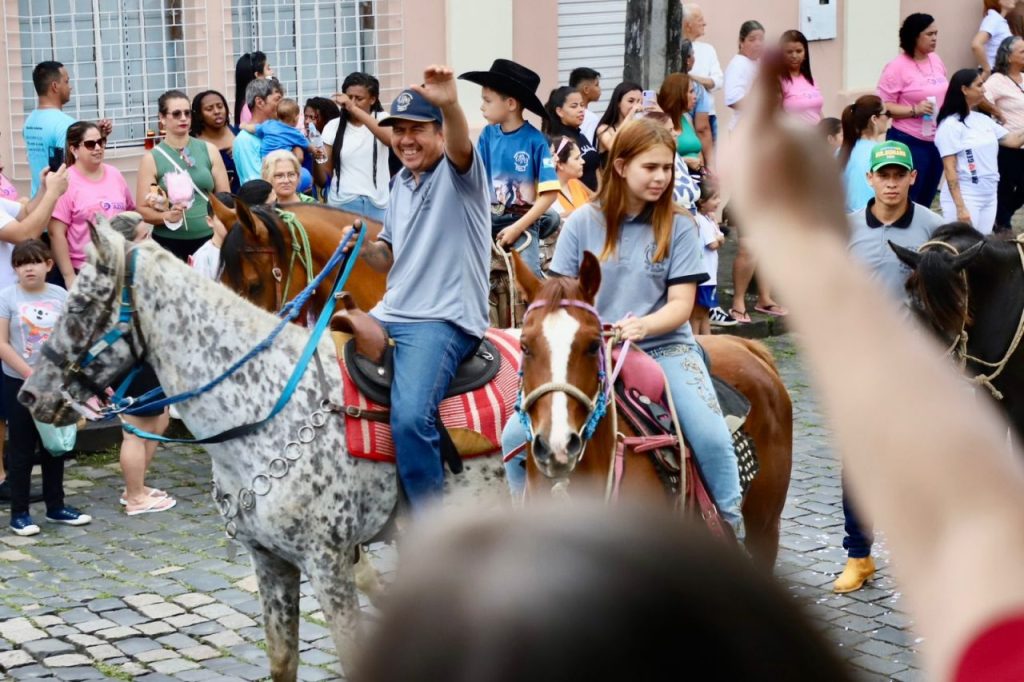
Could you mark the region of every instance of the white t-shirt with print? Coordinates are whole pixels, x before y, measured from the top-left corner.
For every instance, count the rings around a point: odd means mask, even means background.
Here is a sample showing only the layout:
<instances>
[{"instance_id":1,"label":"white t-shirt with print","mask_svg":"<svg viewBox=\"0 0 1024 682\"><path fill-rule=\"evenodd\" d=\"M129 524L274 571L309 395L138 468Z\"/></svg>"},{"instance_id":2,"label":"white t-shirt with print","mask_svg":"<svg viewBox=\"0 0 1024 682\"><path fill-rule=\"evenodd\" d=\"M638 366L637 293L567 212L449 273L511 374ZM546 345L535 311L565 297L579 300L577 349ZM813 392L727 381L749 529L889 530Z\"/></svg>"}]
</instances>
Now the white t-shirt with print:
<instances>
[{"instance_id":1,"label":"white t-shirt with print","mask_svg":"<svg viewBox=\"0 0 1024 682\"><path fill-rule=\"evenodd\" d=\"M388 162L389 148L375 137L366 125L356 126L350 121L346 126L342 143L340 168L336 168L331 180L327 200L328 204L336 207L365 196L377 207L382 209L386 208L388 202L390 175ZM325 125L322 135L325 144L334 145L341 119L336 117ZM377 149L376 176L376 185L374 184L373 167L373 152L375 145ZM377 118L381 118L386 114L379 112Z\"/></svg>"},{"instance_id":2,"label":"white t-shirt with print","mask_svg":"<svg viewBox=\"0 0 1024 682\"><path fill-rule=\"evenodd\" d=\"M983 32L988 33L990 37L985 46L989 68L994 67L996 55L999 47L1004 40L1012 35L1007 19L995 10L989 9L986 14L980 25L979 32Z\"/></svg>"},{"instance_id":3,"label":"white t-shirt with print","mask_svg":"<svg viewBox=\"0 0 1024 682\"><path fill-rule=\"evenodd\" d=\"M999 140L1009 132L989 117L972 111L962 122L956 114L945 117L936 130L935 143L941 157L956 156L957 175L961 190L973 195L990 193L995 196L999 180L998 159ZM948 185L944 183L943 190L948 192Z\"/></svg>"}]
</instances>

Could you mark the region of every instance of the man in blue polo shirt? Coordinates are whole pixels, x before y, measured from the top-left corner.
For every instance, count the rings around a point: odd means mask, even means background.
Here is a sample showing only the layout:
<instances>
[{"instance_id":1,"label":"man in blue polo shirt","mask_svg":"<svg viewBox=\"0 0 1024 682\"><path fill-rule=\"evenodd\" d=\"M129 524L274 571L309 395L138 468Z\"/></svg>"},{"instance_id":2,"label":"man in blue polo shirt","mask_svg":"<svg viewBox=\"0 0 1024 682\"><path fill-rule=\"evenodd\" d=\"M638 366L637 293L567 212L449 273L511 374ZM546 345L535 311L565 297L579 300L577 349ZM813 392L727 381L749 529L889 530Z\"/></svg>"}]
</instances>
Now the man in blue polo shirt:
<instances>
[{"instance_id":1,"label":"man in blue polo shirt","mask_svg":"<svg viewBox=\"0 0 1024 682\"><path fill-rule=\"evenodd\" d=\"M943 223L943 219L929 209L910 200L910 190L917 177L910 149L902 142L888 141L877 145L871 151L867 179L875 194L865 208L848 215L850 230L849 251L852 257L865 266L896 302L905 307L907 296L905 284L911 272L909 267L902 263L890 247L889 242L915 250L925 243ZM845 520L844 548L848 553L847 565L832 586L835 593L847 593L860 589L876 570L871 554L873 539L873 527L861 519L846 492L843 479L843 508Z\"/></svg>"},{"instance_id":2,"label":"man in blue polo shirt","mask_svg":"<svg viewBox=\"0 0 1024 682\"><path fill-rule=\"evenodd\" d=\"M376 270L388 273L386 294L371 312L395 342L390 420L396 450L397 468L414 512L418 514L443 492L443 471L440 459L440 439L436 419L437 409L461 362L476 350L488 325L488 296L491 222L487 171L470 138L467 120L458 100L453 71L446 67L432 66L425 69L423 83L398 94L381 126L392 127L392 147L404 167L395 177L379 239L364 245L361 255Z\"/></svg>"}]
</instances>

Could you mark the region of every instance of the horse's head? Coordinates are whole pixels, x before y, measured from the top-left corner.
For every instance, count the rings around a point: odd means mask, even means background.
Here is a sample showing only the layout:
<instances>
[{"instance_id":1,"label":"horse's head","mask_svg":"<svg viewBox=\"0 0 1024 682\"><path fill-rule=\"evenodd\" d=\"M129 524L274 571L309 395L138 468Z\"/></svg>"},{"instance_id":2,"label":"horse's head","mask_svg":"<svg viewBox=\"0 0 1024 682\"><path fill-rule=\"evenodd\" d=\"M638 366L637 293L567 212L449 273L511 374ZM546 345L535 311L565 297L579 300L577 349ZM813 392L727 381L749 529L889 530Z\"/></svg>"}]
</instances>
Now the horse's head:
<instances>
[{"instance_id":1,"label":"horse's head","mask_svg":"<svg viewBox=\"0 0 1024 682\"><path fill-rule=\"evenodd\" d=\"M531 302L521 333L523 410L531 427L532 437L531 453L538 469L548 478L563 479L574 470L583 454L586 443L588 422L592 419L598 396L605 388L600 378L604 372L602 329L594 304L601 277L599 261L588 251L582 261L579 279L555 278L542 282L515 256L516 279L527 300Z\"/></svg>"},{"instance_id":2,"label":"horse's head","mask_svg":"<svg viewBox=\"0 0 1024 682\"><path fill-rule=\"evenodd\" d=\"M88 248L88 261L79 274L67 300L64 313L57 322L31 375L19 393L19 399L39 421L60 424L73 423L77 417L69 400L80 404L100 393L142 355L143 341L138 331L131 291L132 259L129 254L132 249L160 249L154 242L134 245L113 229L105 218L98 217L98 225L91 227L92 242ZM121 305L126 295L127 306Z\"/></svg>"},{"instance_id":3,"label":"horse's head","mask_svg":"<svg viewBox=\"0 0 1024 682\"><path fill-rule=\"evenodd\" d=\"M978 257L986 243L983 236L968 225L961 223L954 223L943 227L935 232L931 241L927 242L918 250L907 249L890 241L889 244L901 262L913 270L905 283L912 309L921 322L935 331L944 342L953 343L971 322L971 318L965 269Z\"/></svg>"},{"instance_id":4,"label":"horse's head","mask_svg":"<svg viewBox=\"0 0 1024 682\"><path fill-rule=\"evenodd\" d=\"M288 267L287 250L283 234L273 209L265 206L250 207L242 199L234 198L234 211L225 206L225 216L232 222L224 222L228 232L220 252L224 267L222 277L225 283L240 295L265 310L276 311L282 304L284 280L288 273L284 269ZM293 286L293 295L301 288Z\"/></svg>"}]
</instances>

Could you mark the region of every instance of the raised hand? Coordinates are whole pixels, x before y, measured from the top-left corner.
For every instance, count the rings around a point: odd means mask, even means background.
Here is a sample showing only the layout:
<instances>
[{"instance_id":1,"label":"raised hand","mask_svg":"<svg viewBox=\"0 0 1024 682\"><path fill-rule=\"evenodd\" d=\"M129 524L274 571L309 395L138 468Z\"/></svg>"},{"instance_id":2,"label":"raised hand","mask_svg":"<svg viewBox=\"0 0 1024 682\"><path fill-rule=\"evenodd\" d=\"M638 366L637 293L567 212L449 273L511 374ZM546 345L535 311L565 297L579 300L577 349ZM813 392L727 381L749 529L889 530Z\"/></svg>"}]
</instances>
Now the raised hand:
<instances>
[{"instance_id":1,"label":"raised hand","mask_svg":"<svg viewBox=\"0 0 1024 682\"><path fill-rule=\"evenodd\" d=\"M732 203L746 231L748 223L753 231L798 229L795 225L813 225L815 230L833 230L845 237L848 229L844 211L844 201L837 163L814 129L789 118L782 113L778 88L779 76L785 67L779 54L768 54L763 59L760 76L745 100L744 115L722 156L721 172L732 192Z\"/></svg>"},{"instance_id":2,"label":"raised hand","mask_svg":"<svg viewBox=\"0 0 1024 682\"><path fill-rule=\"evenodd\" d=\"M458 102L456 84L453 70L447 66L431 65L424 70L423 84L409 86L432 104L443 109Z\"/></svg>"}]
</instances>

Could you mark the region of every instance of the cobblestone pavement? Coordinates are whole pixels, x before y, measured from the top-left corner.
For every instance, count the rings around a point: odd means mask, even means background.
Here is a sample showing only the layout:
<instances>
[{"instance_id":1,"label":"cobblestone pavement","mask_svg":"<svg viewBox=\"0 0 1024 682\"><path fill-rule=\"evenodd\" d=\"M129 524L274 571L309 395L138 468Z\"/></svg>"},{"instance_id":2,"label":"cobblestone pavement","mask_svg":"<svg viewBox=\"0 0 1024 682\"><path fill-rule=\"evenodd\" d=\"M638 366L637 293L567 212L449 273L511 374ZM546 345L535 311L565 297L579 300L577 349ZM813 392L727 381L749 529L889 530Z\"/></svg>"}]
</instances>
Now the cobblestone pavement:
<instances>
[{"instance_id":1,"label":"cobblestone pavement","mask_svg":"<svg viewBox=\"0 0 1024 682\"><path fill-rule=\"evenodd\" d=\"M158 452L149 484L169 490L180 502L167 512L127 518L116 505L122 479L111 456L84 457L67 468L66 485L70 502L95 516L94 524L79 528L45 526L38 536L23 539L0 529L0 672L12 679L258 680L268 675L255 583L244 551L232 558L209 494L209 463L200 449L174 445ZM919 680L913 648L915 637L900 609L900 596L888 574L884 540L877 555L881 577L851 596L833 596L828 588L844 561L838 472L826 429L789 337L770 340L795 404L795 461L777 574L797 598L803 599L830 641L869 679ZM303 584L300 680L337 679L336 659L322 613L307 585ZM394 552L382 547L376 561L386 572L394 566Z\"/></svg>"}]
</instances>

